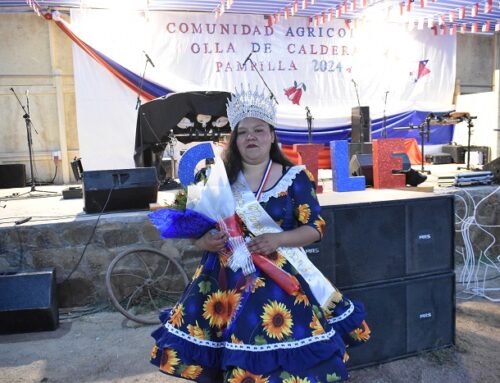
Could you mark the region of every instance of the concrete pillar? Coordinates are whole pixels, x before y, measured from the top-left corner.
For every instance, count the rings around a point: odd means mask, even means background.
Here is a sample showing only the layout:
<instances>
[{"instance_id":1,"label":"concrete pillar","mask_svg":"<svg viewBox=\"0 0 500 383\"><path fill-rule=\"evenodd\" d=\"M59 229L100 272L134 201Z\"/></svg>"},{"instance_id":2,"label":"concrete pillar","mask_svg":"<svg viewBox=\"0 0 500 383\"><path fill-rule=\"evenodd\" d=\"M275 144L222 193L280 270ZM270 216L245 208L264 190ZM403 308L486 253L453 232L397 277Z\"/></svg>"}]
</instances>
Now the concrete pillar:
<instances>
[{"instance_id":1,"label":"concrete pillar","mask_svg":"<svg viewBox=\"0 0 500 383\"><path fill-rule=\"evenodd\" d=\"M69 162L66 131L65 118L64 95L63 89L62 72L60 69L56 68L56 51L57 44L55 43L54 28L54 23L49 22L49 40L51 63L51 67L53 68L54 80L56 95L57 117L58 121L59 143L59 149L61 153L61 163L63 183L66 184L70 182Z\"/></svg>"}]
</instances>

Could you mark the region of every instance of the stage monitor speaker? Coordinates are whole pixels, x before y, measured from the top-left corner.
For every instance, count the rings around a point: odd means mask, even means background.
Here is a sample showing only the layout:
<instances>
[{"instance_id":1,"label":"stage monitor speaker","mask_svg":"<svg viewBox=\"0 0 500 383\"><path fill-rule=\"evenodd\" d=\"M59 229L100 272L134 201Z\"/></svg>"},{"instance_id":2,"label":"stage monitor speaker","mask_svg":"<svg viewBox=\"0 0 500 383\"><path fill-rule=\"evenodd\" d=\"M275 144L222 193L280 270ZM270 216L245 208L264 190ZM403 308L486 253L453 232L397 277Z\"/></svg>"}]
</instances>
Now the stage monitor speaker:
<instances>
[{"instance_id":1,"label":"stage monitor speaker","mask_svg":"<svg viewBox=\"0 0 500 383\"><path fill-rule=\"evenodd\" d=\"M0 272L0 333L4 334L11 333L40 331L55 330L58 326L59 320L57 295L56 290L55 273L55 269L44 269L33 271L24 271Z\"/></svg>"},{"instance_id":2,"label":"stage monitor speaker","mask_svg":"<svg viewBox=\"0 0 500 383\"><path fill-rule=\"evenodd\" d=\"M2 164L0 167L0 189L5 188L26 187L26 169L24 164Z\"/></svg>"},{"instance_id":3,"label":"stage monitor speaker","mask_svg":"<svg viewBox=\"0 0 500 383\"><path fill-rule=\"evenodd\" d=\"M351 176L365 176L365 182L367 186L373 186L373 158L372 154L356 154L351 157L349 165L349 169ZM393 156L400 156L403 160L402 171L409 171L411 168L411 164L408 155L405 153L398 153Z\"/></svg>"},{"instance_id":4,"label":"stage monitor speaker","mask_svg":"<svg viewBox=\"0 0 500 383\"><path fill-rule=\"evenodd\" d=\"M149 208L149 204L156 202L159 184L155 167L109 170L83 171L83 187L84 209L86 213L97 213L105 211L140 209L145 209Z\"/></svg>"},{"instance_id":5,"label":"stage monitor speaker","mask_svg":"<svg viewBox=\"0 0 500 383\"><path fill-rule=\"evenodd\" d=\"M496 183L500 183L500 157L499 157L494 160L484 165L482 170L487 170L492 172L493 174L493 178Z\"/></svg>"},{"instance_id":6,"label":"stage monitor speaker","mask_svg":"<svg viewBox=\"0 0 500 383\"><path fill-rule=\"evenodd\" d=\"M322 206L322 216L327 221L322 241L305 247L310 259L339 289L369 283L377 283L389 280L417 275L434 274L454 270L454 200L452 194L418 198L351 204L344 204L329 206Z\"/></svg>"},{"instance_id":7,"label":"stage monitor speaker","mask_svg":"<svg viewBox=\"0 0 500 383\"><path fill-rule=\"evenodd\" d=\"M363 301L367 312L366 320L371 330L371 338L367 343L347 350L350 357L348 367L357 368L389 361L412 355L425 350L431 350L453 345L455 341L455 280L453 271L448 273L416 278L409 278L397 281L343 290L348 298Z\"/></svg>"},{"instance_id":8,"label":"stage monitor speaker","mask_svg":"<svg viewBox=\"0 0 500 383\"><path fill-rule=\"evenodd\" d=\"M368 106L360 106L352 108L351 121L351 142L354 143L371 142L371 124L369 108Z\"/></svg>"}]
</instances>

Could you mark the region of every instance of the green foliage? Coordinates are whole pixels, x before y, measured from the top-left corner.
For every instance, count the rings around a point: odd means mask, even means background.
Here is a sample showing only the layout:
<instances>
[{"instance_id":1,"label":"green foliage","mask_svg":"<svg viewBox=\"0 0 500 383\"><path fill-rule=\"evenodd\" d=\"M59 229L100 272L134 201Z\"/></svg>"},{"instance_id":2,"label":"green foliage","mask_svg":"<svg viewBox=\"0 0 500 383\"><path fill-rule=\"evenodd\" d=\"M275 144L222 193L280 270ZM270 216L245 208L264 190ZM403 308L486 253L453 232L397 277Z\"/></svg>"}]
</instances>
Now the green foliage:
<instances>
[{"instance_id":1,"label":"green foliage","mask_svg":"<svg viewBox=\"0 0 500 383\"><path fill-rule=\"evenodd\" d=\"M174 202L166 205L165 207L181 211L184 211L186 207L187 201L187 189L180 189L176 194Z\"/></svg>"},{"instance_id":2,"label":"green foliage","mask_svg":"<svg viewBox=\"0 0 500 383\"><path fill-rule=\"evenodd\" d=\"M263 335L257 335L254 340L255 344L258 345L262 345L267 344L267 342Z\"/></svg>"},{"instance_id":3,"label":"green foliage","mask_svg":"<svg viewBox=\"0 0 500 383\"><path fill-rule=\"evenodd\" d=\"M209 281L201 281L198 285L200 293L204 294L205 295L209 293L211 289L211 282Z\"/></svg>"}]
</instances>

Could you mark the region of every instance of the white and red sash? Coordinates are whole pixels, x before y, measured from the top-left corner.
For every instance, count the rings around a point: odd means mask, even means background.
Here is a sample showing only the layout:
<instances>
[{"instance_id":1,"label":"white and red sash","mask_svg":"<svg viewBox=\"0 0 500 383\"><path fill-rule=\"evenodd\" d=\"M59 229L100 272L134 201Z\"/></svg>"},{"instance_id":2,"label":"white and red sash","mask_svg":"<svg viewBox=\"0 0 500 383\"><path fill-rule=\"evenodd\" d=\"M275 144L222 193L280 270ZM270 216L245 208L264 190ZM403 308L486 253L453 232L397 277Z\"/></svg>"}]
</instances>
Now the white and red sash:
<instances>
[{"instance_id":1,"label":"white and red sash","mask_svg":"<svg viewBox=\"0 0 500 383\"><path fill-rule=\"evenodd\" d=\"M248 229L256 236L267 233L278 233L283 231L279 225L273 220L258 202L246 181L244 175L240 172L238 177L231 187L236 205L236 212ZM284 256L287 260L300 274L308 284L314 296L324 310L333 307L338 300L340 293L331 283L315 266L308 258L303 248L299 247L280 247L276 250Z\"/></svg>"}]
</instances>

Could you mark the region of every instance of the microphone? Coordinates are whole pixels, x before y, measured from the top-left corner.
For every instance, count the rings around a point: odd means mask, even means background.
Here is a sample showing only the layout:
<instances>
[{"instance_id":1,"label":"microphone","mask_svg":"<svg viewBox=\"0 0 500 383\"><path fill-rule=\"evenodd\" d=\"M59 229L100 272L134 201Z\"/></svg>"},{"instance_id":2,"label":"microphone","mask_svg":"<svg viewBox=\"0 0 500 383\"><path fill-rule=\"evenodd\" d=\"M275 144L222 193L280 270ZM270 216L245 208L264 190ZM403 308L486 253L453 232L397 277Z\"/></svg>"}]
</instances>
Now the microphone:
<instances>
[{"instance_id":1,"label":"microphone","mask_svg":"<svg viewBox=\"0 0 500 383\"><path fill-rule=\"evenodd\" d=\"M353 78L351 78L351 80L355 87L357 86L357 84Z\"/></svg>"},{"instance_id":2,"label":"microphone","mask_svg":"<svg viewBox=\"0 0 500 383\"><path fill-rule=\"evenodd\" d=\"M147 60L147 62L149 62L154 68L155 66L148 54L144 51L143 52Z\"/></svg>"},{"instance_id":3,"label":"microphone","mask_svg":"<svg viewBox=\"0 0 500 383\"><path fill-rule=\"evenodd\" d=\"M250 53L247 57L243 63L244 66L250 59L253 52L250 52Z\"/></svg>"},{"instance_id":4,"label":"microphone","mask_svg":"<svg viewBox=\"0 0 500 383\"><path fill-rule=\"evenodd\" d=\"M14 91L13 87L12 86L10 89L13 93Z\"/></svg>"}]
</instances>

